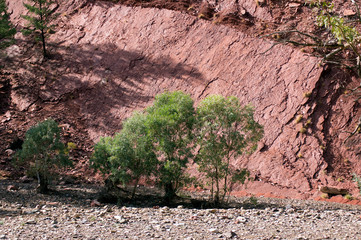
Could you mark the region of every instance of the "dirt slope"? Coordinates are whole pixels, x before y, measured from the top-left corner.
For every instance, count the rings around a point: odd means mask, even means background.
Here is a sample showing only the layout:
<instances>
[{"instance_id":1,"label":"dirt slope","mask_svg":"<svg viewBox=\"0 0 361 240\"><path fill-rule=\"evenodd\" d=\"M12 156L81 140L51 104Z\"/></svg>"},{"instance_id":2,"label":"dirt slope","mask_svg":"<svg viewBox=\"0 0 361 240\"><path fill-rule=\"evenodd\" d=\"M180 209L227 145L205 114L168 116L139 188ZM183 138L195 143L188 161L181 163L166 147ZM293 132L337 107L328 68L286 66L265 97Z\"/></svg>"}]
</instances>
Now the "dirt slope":
<instances>
[{"instance_id":1,"label":"dirt slope","mask_svg":"<svg viewBox=\"0 0 361 240\"><path fill-rule=\"evenodd\" d=\"M255 117L265 127L265 135L256 153L246 158L234 160L234 164L248 167L257 179L248 185L248 192L307 198L316 196L318 187L324 184L350 188L355 194L355 186L350 180L350 172L361 173L358 161L358 135L348 140L347 145L343 143L357 120L357 104L343 94L345 86L352 84L352 78L345 73L319 64L320 60L289 46L275 45L271 41L257 38L251 35L261 29L264 21L277 22L270 8L247 5L255 1L244 1L244 10L238 9L243 15L250 14L252 22L247 30L242 31L183 13L164 9L132 7L99 1L65 1L56 8L60 14L57 33L50 38L53 58L45 62L19 33L17 45L8 50L7 66L8 80L7 102L1 111L2 137L7 139L1 150L8 149L17 137L21 138L28 127L38 121L50 116L62 123L66 133L66 139L76 142L79 148L73 154L79 162L77 172L85 171L87 157L91 151L91 144L104 135L111 135L121 128L121 120L129 116L134 109L142 109L151 103L155 95L164 91L182 90L190 94L197 102L209 94L235 95L245 104L251 103L256 109ZM19 17L23 10L20 1L8 1L12 19L19 28L23 22ZM6 153L2 151L3 163L7 163ZM300 133L300 129L306 125L306 133ZM299 114L303 118L296 123Z\"/></svg>"}]
</instances>

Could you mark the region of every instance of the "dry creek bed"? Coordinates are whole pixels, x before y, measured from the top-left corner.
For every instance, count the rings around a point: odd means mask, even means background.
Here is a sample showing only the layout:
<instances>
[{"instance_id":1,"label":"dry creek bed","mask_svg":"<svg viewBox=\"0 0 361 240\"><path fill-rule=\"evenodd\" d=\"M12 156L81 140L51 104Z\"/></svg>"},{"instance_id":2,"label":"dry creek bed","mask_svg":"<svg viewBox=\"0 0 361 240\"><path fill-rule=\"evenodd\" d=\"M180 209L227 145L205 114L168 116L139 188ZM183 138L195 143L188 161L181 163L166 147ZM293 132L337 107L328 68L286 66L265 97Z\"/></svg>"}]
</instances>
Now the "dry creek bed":
<instances>
[{"instance_id":1,"label":"dry creek bed","mask_svg":"<svg viewBox=\"0 0 361 240\"><path fill-rule=\"evenodd\" d=\"M38 194L34 189L34 183L23 183L0 180L0 239L164 239L326 239L361 239L361 206L356 206L322 202L284 199L258 198L257 205L251 205L249 198L238 198L230 199L234 207L225 209L202 209L190 208L180 205L173 207L145 204L133 205L129 204L101 204L94 207L93 200L97 198L100 187L92 185L61 185L56 187L57 192L49 195ZM8 190L9 186L17 186L18 190Z\"/></svg>"}]
</instances>

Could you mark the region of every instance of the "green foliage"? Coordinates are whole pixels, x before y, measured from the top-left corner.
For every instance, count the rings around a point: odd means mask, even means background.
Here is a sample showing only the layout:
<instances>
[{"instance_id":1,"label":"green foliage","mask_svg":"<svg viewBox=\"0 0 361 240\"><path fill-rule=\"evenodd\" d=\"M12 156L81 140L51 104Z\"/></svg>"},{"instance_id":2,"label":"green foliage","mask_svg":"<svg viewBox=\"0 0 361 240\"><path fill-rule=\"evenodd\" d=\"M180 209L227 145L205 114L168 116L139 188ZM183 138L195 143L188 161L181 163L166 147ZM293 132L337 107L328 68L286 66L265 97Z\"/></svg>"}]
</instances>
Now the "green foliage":
<instances>
[{"instance_id":1,"label":"green foliage","mask_svg":"<svg viewBox=\"0 0 361 240\"><path fill-rule=\"evenodd\" d=\"M146 109L147 115L147 126L160 162L158 176L160 185L164 187L166 194L166 198L170 200L175 196L177 190L191 180L184 173L190 158L192 158L192 147L191 143L192 139L192 131L195 119L195 111L193 105L193 101L190 96L179 91L174 92L166 92L156 96L153 106Z\"/></svg>"},{"instance_id":2,"label":"green foliage","mask_svg":"<svg viewBox=\"0 0 361 240\"><path fill-rule=\"evenodd\" d=\"M22 148L17 154L18 160L21 162L26 162L30 170L35 172L40 185L39 192L45 193L48 189L49 178L55 173L51 170L56 166L72 166L71 162L65 153L66 149L60 138L61 129L59 128L57 123L53 120L46 120L29 129L26 134L24 143L23 143Z\"/></svg>"},{"instance_id":3,"label":"green foliage","mask_svg":"<svg viewBox=\"0 0 361 240\"><path fill-rule=\"evenodd\" d=\"M257 196L256 198L253 194L252 196L248 198L245 202L245 203L250 205L255 206L259 203L258 202Z\"/></svg>"},{"instance_id":4,"label":"green foliage","mask_svg":"<svg viewBox=\"0 0 361 240\"><path fill-rule=\"evenodd\" d=\"M339 44L355 44L355 41L359 41L359 34L355 27L347 25L344 18L338 16L334 16L333 13L334 4L330 2L322 1L318 1L313 4L320 10L317 20L318 25L329 29L334 36L337 40Z\"/></svg>"},{"instance_id":5,"label":"green foliage","mask_svg":"<svg viewBox=\"0 0 361 240\"><path fill-rule=\"evenodd\" d=\"M236 170L230 164L230 160L245 152L251 152L255 150L257 141L260 140L263 134L263 129L253 118L253 108L249 106L241 107L238 99L232 96L227 98L217 95L211 95L203 100L200 104L197 110L197 142L200 148L196 159L199 166L199 170L205 173L207 177L211 180L212 188L212 198L217 203L224 199L225 195L231 190L232 182L240 180L243 184L249 175L248 170ZM221 184L223 184L223 195L221 192ZM216 189L213 191L214 183Z\"/></svg>"},{"instance_id":6,"label":"green foliage","mask_svg":"<svg viewBox=\"0 0 361 240\"><path fill-rule=\"evenodd\" d=\"M354 199L351 194L346 194L344 197L344 199L349 200L353 200Z\"/></svg>"},{"instance_id":7,"label":"green foliage","mask_svg":"<svg viewBox=\"0 0 361 240\"><path fill-rule=\"evenodd\" d=\"M165 189L165 200L169 201L176 196L177 191L182 187L190 183L194 183L195 179L188 176L185 172L189 163L194 159L195 149L199 149L196 159L200 170L206 173L207 177L217 184L216 201L220 199L220 183L222 178L224 184L222 200L235 182L244 183L249 177L249 171L245 169L234 169L230 164L231 159L245 152L252 152L255 148L255 143L262 137L263 131L261 126L253 120L253 109L249 106L241 108L238 99L234 97L225 98L220 96L212 96L205 99L196 113L193 105L193 101L189 95L178 91L174 92L166 92L156 96L154 103L143 112L136 112L128 119L124 121L122 130L113 137L102 138L94 147L94 151L91 161L91 166L99 170L115 184L121 183L126 184L136 181L132 196L134 196L136 185L142 176L148 177L153 176L161 187ZM198 134L198 138L194 138L194 134Z\"/></svg>"},{"instance_id":8,"label":"green foliage","mask_svg":"<svg viewBox=\"0 0 361 240\"><path fill-rule=\"evenodd\" d=\"M13 28L9 20L9 16L7 12L6 0L0 0L0 49L3 49L11 45L14 41L14 39L13 38L16 32L15 28Z\"/></svg>"},{"instance_id":9,"label":"green foliage","mask_svg":"<svg viewBox=\"0 0 361 240\"><path fill-rule=\"evenodd\" d=\"M124 123L123 130L112 138L108 137L103 138L95 145L93 155L91 159L91 166L96 169L100 170L104 174L109 175L109 178L115 185L119 183L127 184L135 179L135 183L132 195L134 197L137 184L142 176L149 176L155 172L157 164L157 158L145 124L146 122L146 114L136 112L128 119Z\"/></svg>"},{"instance_id":10,"label":"green foliage","mask_svg":"<svg viewBox=\"0 0 361 240\"><path fill-rule=\"evenodd\" d=\"M43 54L44 57L49 57L46 48L46 39L49 34L55 33L54 29L54 25L51 25L51 22L59 15L53 13L52 5L55 3L51 0L28 0L31 4L24 3L24 5L29 12L29 15L22 15L23 18L29 22L26 28L22 30L23 34L27 36L28 35L32 35L37 43L39 40L42 44Z\"/></svg>"},{"instance_id":11,"label":"green foliage","mask_svg":"<svg viewBox=\"0 0 361 240\"><path fill-rule=\"evenodd\" d=\"M310 4L318 9L317 22L318 25L327 29L331 34L337 44L332 44L328 41L320 41L324 43L320 45L320 50L327 53L324 57L325 62L335 63L346 67L355 70L359 77L361 77L361 73L360 62L361 57L358 46L360 42L361 38L360 34L355 26L356 25L361 23L361 18L359 8L357 4L353 0L352 2L357 10L358 21L349 21L342 17L335 15L334 10L334 4L330 2L318 0ZM344 59L343 53L350 50L354 53L355 58ZM335 60L330 61L331 57Z\"/></svg>"},{"instance_id":12,"label":"green foliage","mask_svg":"<svg viewBox=\"0 0 361 240\"><path fill-rule=\"evenodd\" d=\"M361 195L361 179L357 174L353 174L353 181L356 182L358 188L360 192Z\"/></svg>"},{"instance_id":13,"label":"green foliage","mask_svg":"<svg viewBox=\"0 0 361 240\"><path fill-rule=\"evenodd\" d=\"M354 1L351 1L356 10L356 16L357 20L348 19L348 17L339 16L335 13L333 1L319 0L311 0L309 4L317 14L315 23L324 30L324 34L315 34L296 30L298 29L276 32L265 36L280 36L276 41L283 43L290 43L296 46L311 48L314 55L323 58L323 62L334 64L353 70L361 77L361 69L360 65L361 61L360 46L361 36L357 29L360 29L361 17L358 4Z\"/></svg>"}]
</instances>

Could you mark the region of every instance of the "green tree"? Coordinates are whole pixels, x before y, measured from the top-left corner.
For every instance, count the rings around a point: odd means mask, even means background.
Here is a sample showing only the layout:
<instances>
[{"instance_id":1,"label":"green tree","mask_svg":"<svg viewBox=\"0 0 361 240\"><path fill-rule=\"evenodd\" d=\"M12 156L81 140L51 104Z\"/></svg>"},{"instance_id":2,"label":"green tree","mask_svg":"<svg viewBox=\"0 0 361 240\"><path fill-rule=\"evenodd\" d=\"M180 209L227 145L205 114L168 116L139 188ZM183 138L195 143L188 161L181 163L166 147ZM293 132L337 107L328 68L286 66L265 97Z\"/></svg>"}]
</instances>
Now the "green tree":
<instances>
[{"instance_id":1,"label":"green tree","mask_svg":"<svg viewBox=\"0 0 361 240\"><path fill-rule=\"evenodd\" d=\"M13 38L16 32L16 29L12 27L12 26L9 20L9 16L7 12L6 0L0 0L0 49L6 48L14 42L14 40Z\"/></svg>"},{"instance_id":2,"label":"green tree","mask_svg":"<svg viewBox=\"0 0 361 240\"><path fill-rule=\"evenodd\" d=\"M191 143L192 139L192 131L195 119L195 112L193 104L193 101L190 96L179 91L174 92L166 92L156 96L154 104L146 109L147 115L147 126L149 130L149 133L153 140L153 145L157 153L159 161L159 167L158 176L159 184L165 189L165 199L168 201L172 200L176 195L177 190L190 180L184 173L187 166L187 164L192 157L192 147Z\"/></svg>"},{"instance_id":3,"label":"green tree","mask_svg":"<svg viewBox=\"0 0 361 240\"><path fill-rule=\"evenodd\" d=\"M95 146L93 156L91 159L91 165L105 174L109 174L109 178L116 186L118 183L127 184L132 181L135 181L131 197L134 198L137 186L140 179L143 176L149 177L154 173L157 167L157 156L153 150L153 146L146 127L145 122L147 117L144 113L136 112L131 117L124 121L122 131L114 136L114 138L107 137L100 140Z\"/></svg>"},{"instance_id":4,"label":"green tree","mask_svg":"<svg viewBox=\"0 0 361 240\"><path fill-rule=\"evenodd\" d=\"M46 39L49 34L55 33L54 29L54 25L51 25L51 23L58 15L53 13L53 8L50 7L55 3L50 0L29 0L31 4L24 3L24 5L29 12L28 15L22 15L23 18L28 21L27 27L22 31L24 35L32 35L36 41L41 41L42 45L43 56L48 58L48 54L46 49L47 41Z\"/></svg>"},{"instance_id":5,"label":"green tree","mask_svg":"<svg viewBox=\"0 0 361 240\"><path fill-rule=\"evenodd\" d=\"M256 144L261 138L263 134L262 126L253 120L253 108L249 106L241 107L238 99L232 96L227 98L217 95L211 95L204 99L199 105L197 109L197 141L199 149L196 159L200 171L205 173L207 178L211 179L211 191L213 201L217 204L224 200L226 193L230 191L231 186L234 181L241 181L243 184L250 173L245 169L233 169L229 161L246 151L250 152L255 150ZM223 184L223 195L221 189Z\"/></svg>"},{"instance_id":6,"label":"green tree","mask_svg":"<svg viewBox=\"0 0 361 240\"><path fill-rule=\"evenodd\" d=\"M73 165L65 153L66 149L60 138L61 129L60 129L55 121L50 119L51 120L46 120L30 128L26 133L25 139L21 150L17 154L18 160L26 163L30 170L34 171L38 179L39 185L39 191L42 193L47 193L49 181L54 172L54 167L69 166Z\"/></svg>"}]
</instances>

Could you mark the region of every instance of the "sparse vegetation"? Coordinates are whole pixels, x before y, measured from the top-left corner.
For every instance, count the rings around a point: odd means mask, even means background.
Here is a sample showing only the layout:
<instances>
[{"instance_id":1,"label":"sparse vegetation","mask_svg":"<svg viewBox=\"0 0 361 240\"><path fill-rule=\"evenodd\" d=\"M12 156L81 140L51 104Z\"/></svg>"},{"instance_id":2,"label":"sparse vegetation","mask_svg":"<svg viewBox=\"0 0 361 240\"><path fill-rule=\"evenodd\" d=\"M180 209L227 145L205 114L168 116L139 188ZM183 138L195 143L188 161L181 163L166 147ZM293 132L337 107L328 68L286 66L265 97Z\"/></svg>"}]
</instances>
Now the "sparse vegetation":
<instances>
[{"instance_id":1,"label":"sparse vegetation","mask_svg":"<svg viewBox=\"0 0 361 240\"><path fill-rule=\"evenodd\" d=\"M315 24L324 30L324 34L315 34L307 32L302 32L297 29L277 32L265 36L277 37L275 38L278 43L292 44L299 47L303 47L312 48L312 53L316 56L322 58L322 62L336 65L342 68L352 70L361 80L361 54L360 50L361 36L359 32L361 21L361 16L359 7L357 2L351 1L356 10L352 19L346 16L339 16L334 10L334 5L331 1L316 0L306 3L313 8L317 15ZM360 85L352 89L348 89L343 93L350 95L360 94L361 82L360 80ZM351 137L357 133L361 127L361 119L360 117L354 131L349 133L349 136L344 140L344 144ZM311 93L304 93L304 97L307 98L311 96ZM357 102L361 97L357 97Z\"/></svg>"},{"instance_id":2,"label":"sparse vegetation","mask_svg":"<svg viewBox=\"0 0 361 240\"><path fill-rule=\"evenodd\" d=\"M9 20L9 15L7 12L6 0L0 0L0 49L3 49L14 43L14 36L16 32L16 29L14 28Z\"/></svg>"},{"instance_id":3,"label":"sparse vegetation","mask_svg":"<svg viewBox=\"0 0 361 240\"><path fill-rule=\"evenodd\" d=\"M39 191L42 193L47 193L49 181L54 173L55 167L69 166L73 165L65 153L66 149L60 138L61 129L59 128L57 123L53 120L49 119L42 122L34 126L27 131L24 142L20 151L18 151L16 159L21 163L25 163L25 166L37 177L39 185Z\"/></svg>"},{"instance_id":4,"label":"sparse vegetation","mask_svg":"<svg viewBox=\"0 0 361 240\"><path fill-rule=\"evenodd\" d=\"M343 197L347 200L353 200L354 199L352 195L348 194L347 194Z\"/></svg>"},{"instance_id":5,"label":"sparse vegetation","mask_svg":"<svg viewBox=\"0 0 361 240\"><path fill-rule=\"evenodd\" d=\"M344 182L344 178L343 177L339 177L335 180L338 182Z\"/></svg>"},{"instance_id":6,"label":"sparse vegetation","mask_svg":"<svg viewBox=\"0 0 361 240\"><path fill-rule=\"evenodd\" d=\"M307 132L307 128L306 128L303 126L302 126L299 131L301 134L305 134Z\"/></svg>"},{"instance_id":7,"label":"sparse vegetation","mask_svg":"<svg viewBox=\"0 0 361 240\"><path fill-rule=\"evenodd\" d=\"M306 92L303 94L304 98L310 98L310 97L312 93L310 92Z\"/></svg>"},{"instance_id":8,"label":"sparse vegetation","mask_svg":"<svg viewBox=\"0 0 361 240\"><path fill-rule=\"evenodd\" d=\"M27 0L31 3L24 3L25 8L29 11L28 15L22 15L23 18L28 21L28 25L22 31L25 36L31 35L36 42L41 42L43 55L45 57L49 57L49 53L47 51L47 38L49 34L55 33L54 28L55 26L50 23L59 15L54 13L54 1L50 0Z\"/></svg>"},{"instance_id":9,"label":"sparse vegetation","mask_svg":"<svg viewBox=\"0 0 361 240\"><path fill-rule=\"evenodd\" d=\"M360 192L361 195L361 179L358 175L354 173L353 176L353 181L356 182L358 188Z\"/></svg>"},{"instance_id":10,"label":"sparse vegetation","mask_svg":"<svg viewBox=\"0 0 361 240\"><path fill-rule=\"evenodd\" d=\"M329 195L327 193L323 193L322 195L321 193L321 198L324 199L329 199Z\"/></svg>"},{"instance_id":11,"label":"sparse vegetation","mask_svg":"<svg viewBox=\"0 0 361 240\"><path fill-rule=\"evenodd\" d=\"M301 114L297 116L295 120L295 122L296 124L301 122L303 118L303 115Z\"/></svg>"}]
</instances>

